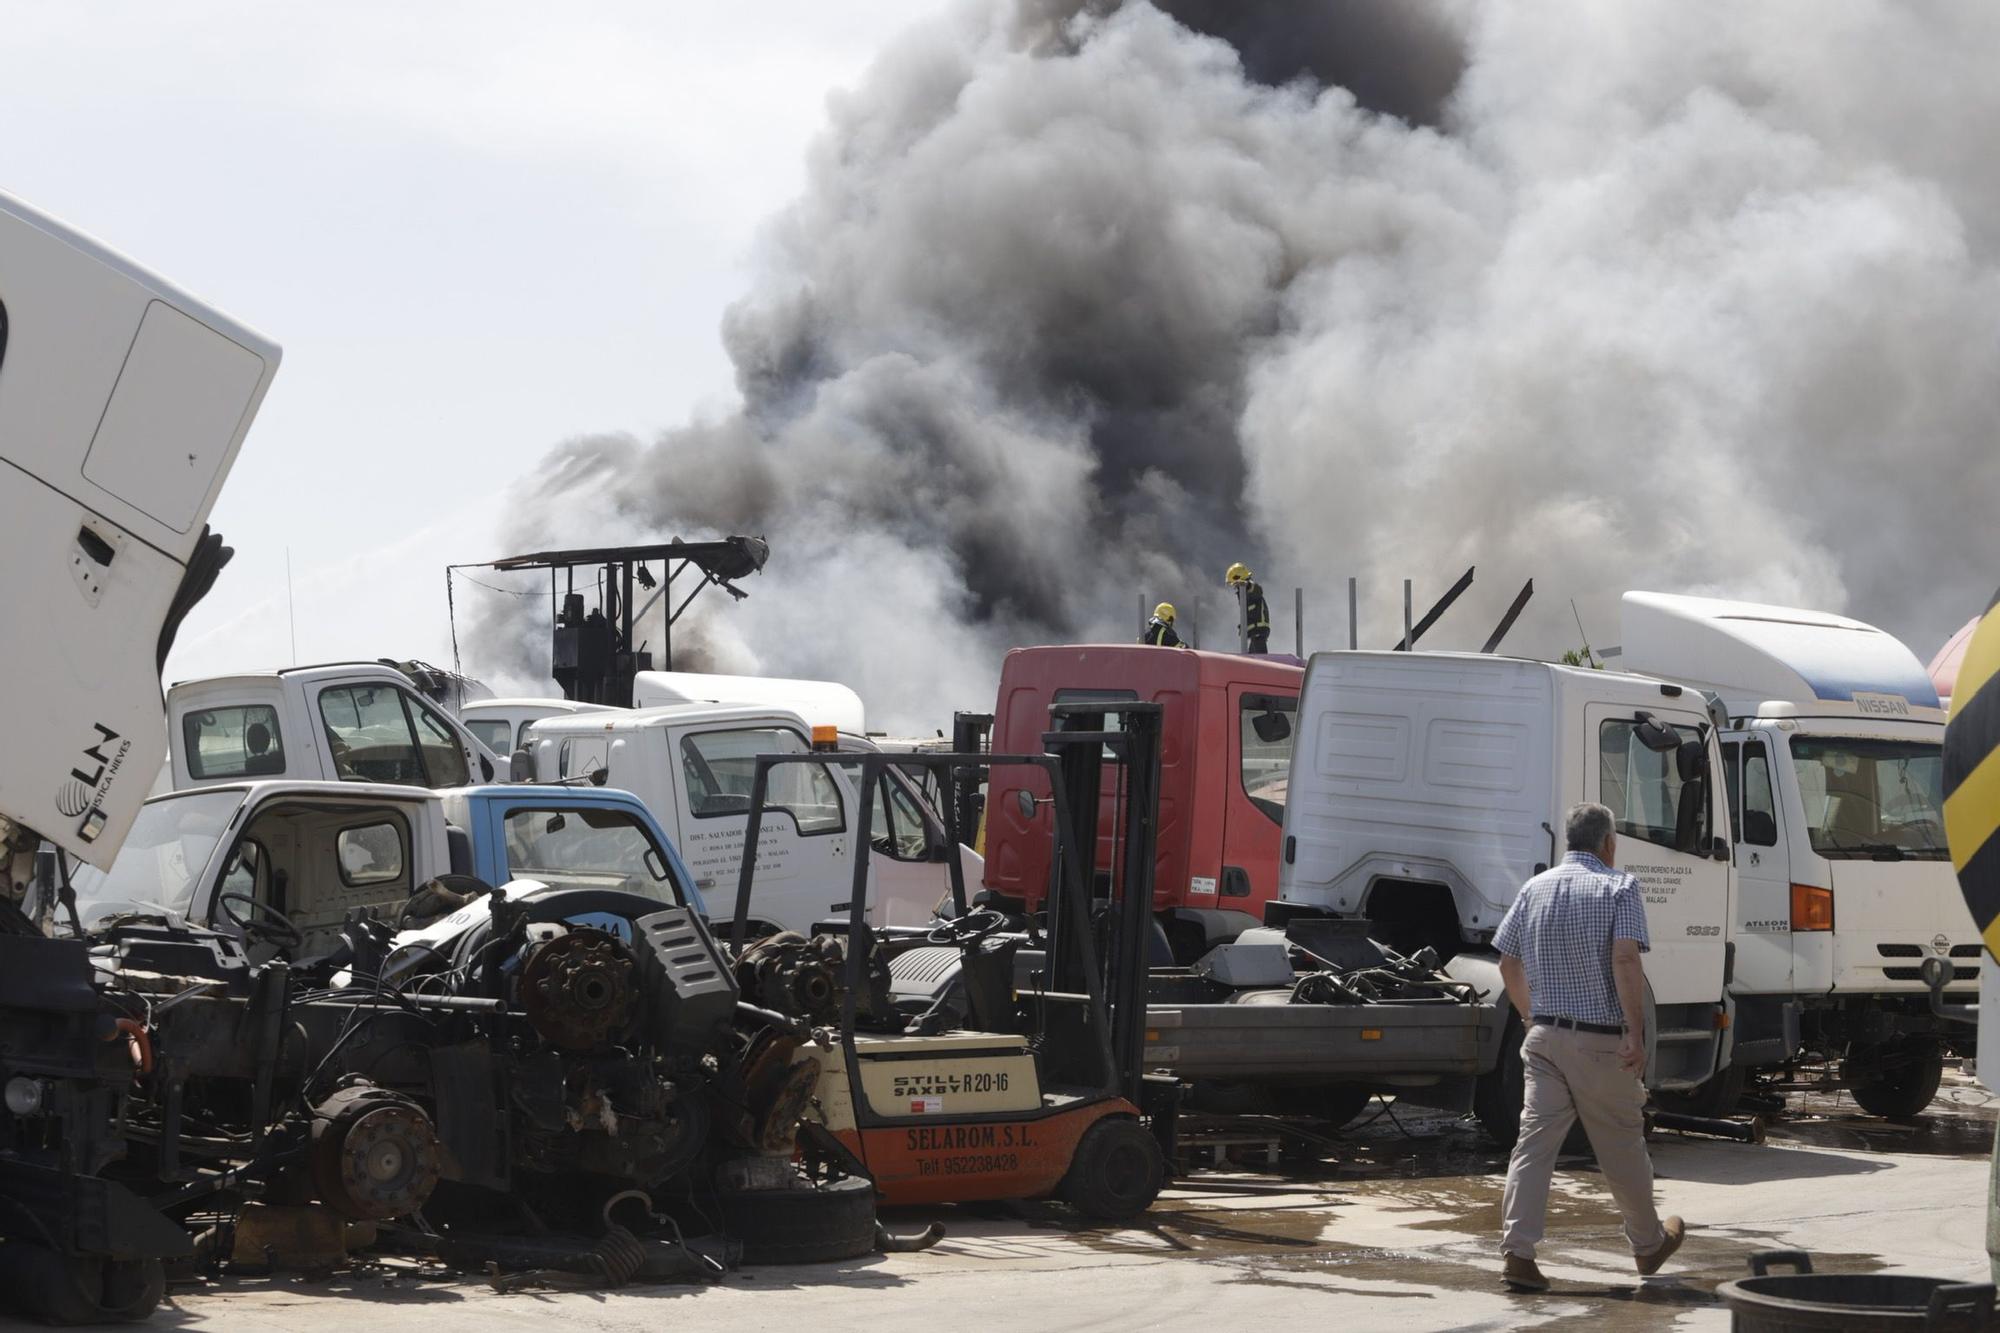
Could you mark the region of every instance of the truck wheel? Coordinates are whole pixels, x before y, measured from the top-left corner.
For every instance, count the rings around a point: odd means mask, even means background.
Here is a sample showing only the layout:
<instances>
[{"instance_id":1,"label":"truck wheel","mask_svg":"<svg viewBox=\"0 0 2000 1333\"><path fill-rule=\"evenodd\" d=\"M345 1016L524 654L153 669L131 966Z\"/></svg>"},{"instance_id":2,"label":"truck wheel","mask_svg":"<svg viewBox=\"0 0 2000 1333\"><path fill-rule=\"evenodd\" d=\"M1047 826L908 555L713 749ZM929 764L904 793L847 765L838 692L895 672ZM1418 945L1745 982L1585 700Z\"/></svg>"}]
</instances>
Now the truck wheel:
<instances>
[{"instance_id":1,"label":"truck wheel","mask_svg":"<svg viewBox=\"0 0 2000 1333\"><path fill-rule=\"evenodd\" d=\"M1111 1221L1124 1220L1148 1209L1163 1186L1165 1171L1164 1155L1155 1136L1135 1120L1117 1115L1100 1120L1084 1133L1067 1172L1056 1193L1088 1218Z\"/></svg>"},{"instance_id":2,"label":"truck wheel","mask_svg":"<svg viewBox=\"0 0 2000 1333\"><path fill-rule=\"evenodd\" d=\"M1933 1100L1941 1083L1943 1054L1940 1044L1931 1037L1906 1037L1892 1042L1850 1047L1843 1070L1856 1103L1867 1113L1891 1119L1909 1119L1923 1111Z\"/></svg>"},{"instance_id":3,"label":"truck wheel","mask_svg":"<svg viewBox=\"0 0 2000 1333\"><path fill-rule=\"evenodd\" d=\"M1331 1128L1343 1127L1356 1118L1374 1097L1373 1091L1363 1085L1338 1084L1330 1086L1307 1089L1287 1089L1289 1108L1323 1121Z\"/></svg>"},{"instance_id":4,"label":"truck wheel","mask_svg":"<svg viewBox=\"0 0 2000 1333\"><path fill-rule=\"evenodd\" d=\"M1677 1092L1656 1092L1653 1099L1660 1109L1680 1114L1708 1118L1724 1118L1733 1114L1744 1091L1747 1070L1742 1066L1732 1064L1693 1089Z\"/></svg>"},{"instance_id":5,"label":"truck wheel","mask_svg":"<svg viewBox=\"0 0 2000 1333\"><path fill-rule=\"evenodd\" d=\"M723 1230L743 1243L746 1264L803 1264L859 1258L874 1251L877 1202L873 1182L858 1176L810 1188L724 1189L719 1193Z\"/></svg>"},{"instance_id":6,"label":"truck wheel","mask_svg":"<svg viewBox=\"0 0 2000 1333\"><path fill-rule=\"evenodd\" d=\"M1473 1112L1500 1150L1510 1153L1518 1139L1525 1098L1525 1064L1521 1049L1525 1036L1525 1028L1517 1014L1510 1012L1501 1036L1501 1048L1494 1068L1474 1082ZM1565 1154L1578 1155L1593 1153L1587 1134L1579 1118L1571 1127L1561 1148Z\"/></svg>"},{"instance_id":7,"label":"truck wheel","mask_svg":"<svg viewBox=\"0 0 2000 1333\"><path fill-rule=\"evenodd\" d=\"M1521 1052L1525 1031L1518 1014L1510 1012L1503 1027L1498 1055L1493 1069L1478 1077L1474 1086L1473 1107L1476 1117L1499 1148L1510 1152L1518 1138L1525 1095L1525 1068Z\"/></svg>"}]
</instances>

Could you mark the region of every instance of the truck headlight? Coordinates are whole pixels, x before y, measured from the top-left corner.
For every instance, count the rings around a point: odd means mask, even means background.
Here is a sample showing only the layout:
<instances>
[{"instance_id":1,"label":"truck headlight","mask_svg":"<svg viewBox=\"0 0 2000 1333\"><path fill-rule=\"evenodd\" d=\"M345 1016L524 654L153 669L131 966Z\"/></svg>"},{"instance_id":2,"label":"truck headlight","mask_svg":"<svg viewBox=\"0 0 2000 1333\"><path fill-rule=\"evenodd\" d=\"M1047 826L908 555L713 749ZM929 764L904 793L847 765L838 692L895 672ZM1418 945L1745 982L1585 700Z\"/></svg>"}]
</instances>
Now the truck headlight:
<instances>
[{"instance_id":1,"label":"truck headlight","mask_svg":"<svg viewBox=\"0 0 2000 1333\"><path fill-rule=\"evenodd\" d=\"M4 1103L7 1110L15 1116L23 1117L33 1115L41 1110L44 1099L44 1085L38 1080L23 1076L17 1076L7 1081L4 1091Z\"/></svg>"}]
</instances>

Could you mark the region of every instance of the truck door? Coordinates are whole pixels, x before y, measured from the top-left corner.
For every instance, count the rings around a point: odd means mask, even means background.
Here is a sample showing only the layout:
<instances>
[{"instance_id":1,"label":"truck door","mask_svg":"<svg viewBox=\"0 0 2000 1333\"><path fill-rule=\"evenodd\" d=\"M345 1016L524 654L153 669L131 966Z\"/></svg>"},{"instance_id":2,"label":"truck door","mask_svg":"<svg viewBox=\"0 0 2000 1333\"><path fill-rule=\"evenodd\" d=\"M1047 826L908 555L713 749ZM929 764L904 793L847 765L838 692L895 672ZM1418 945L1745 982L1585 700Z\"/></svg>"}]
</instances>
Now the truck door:
<instances>
[{"instance_id":1,"label":"truck door","mask_svg":"<svg viewBox=\"0 0 2000 1333\"><path fill-rule=\"evenodd\" d=\"M948 856L959 855L968 893L977 892L984 863L968 846L948 847L943 822L924 796L922 787L906 773L894 768L882 771L871 794L870 840L872 848L868 921L876 925L926 925L934 919L939 903L950 894Z\"/></svg>"},{"instance_id":2,"label":"truck door","mask_svg":"<svg viewBox=\"0 0 2000 1333\"><path fill-rule=\"evenodd\" d=\"M1724 989L1725 930L1729 921L1729 864L1710 855L1713 837L1725 833L1711 779L1722 763L1701 715L1662 708L1640 715L1628 707L1599 703L1586 707L1585 799L1601 802L1612 811L1618 838L1617 857L1620 867L1636 875L1644 889L1651 949L1644 968L1658 1005L1714 1003ZM1694 742L1703 758L1684 767L1678 751L1648 744L1647 716L1672 730L1679 743Z\"/></svg>"},{"instance_id":3,"label":"truck door","mask_svg":"<svg viewBox=\"0 0 2000 1333\"><path fill-rule=\"evenodd\" d=\"M785 765L771 771L754 875L751 920L777 929L809 932L813 923L844 913L850 895L849 798L846 783L823 765ZM680 851L717 920L733 920L756 755L771 753L807 753L806 737L786 726L762 725L668 728L679 789L676 812L681 830Z\"/></svg>"},{"instance_id":4,"label":"truck door","mask_svg":"<svg viewBox=\"0 0 2000 1333\"><path fill-rule=\"evenodd\" d=\"M1735 852L1735 889L1730 938L1737 948L1731 990L1743 994L1787 994L1793 985L1793 953L1790 932L1790 878L1784 830L1774 793L1772 759L1768 742L1755 732L1739 733L1723 747Z\"/></svg>"},{"instance_id":5,"label":"truck door","mask_svg":"<svg viewBox=\"0 0 2000 1333\"><path fill-rule=\"evenodd\" d=\"M1272 693L1234 683L1229 689L1230 710L1231 778L1225 799L1222 867L1215 908L1246 912L1262 920L1264 904L1277 896L1279 864L1291 756L1299 706L1297 695Z\"/></svg>"}]
</instances>

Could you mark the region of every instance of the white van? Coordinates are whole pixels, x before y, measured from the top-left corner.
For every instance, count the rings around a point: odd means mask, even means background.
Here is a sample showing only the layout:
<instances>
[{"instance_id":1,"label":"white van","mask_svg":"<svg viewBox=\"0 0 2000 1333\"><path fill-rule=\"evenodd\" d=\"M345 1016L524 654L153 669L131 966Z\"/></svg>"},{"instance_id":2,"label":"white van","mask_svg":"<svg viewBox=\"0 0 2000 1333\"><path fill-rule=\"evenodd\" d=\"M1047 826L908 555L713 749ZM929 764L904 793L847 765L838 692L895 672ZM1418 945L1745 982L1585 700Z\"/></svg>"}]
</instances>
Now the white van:
<instances>
[{"instance_id":1,"label":"white van","mask_svg":"<svg viewBox=\"0 0 2000 1333\"><path fill-rule=\"evenodd\" d=\"M638 795L669 833L718 922L733 918L756 755L810 752L814 730L796 713L767 706L685 705L541 719L530 730L535 780L546 782L595 778ZM792 930L809 933L814 924L844 915L851 895L857 773L836 765L788 765L773 769L759 838L752 920L757 931ZM979 884L984 862L969 847L947 847L941 821L904 774L891 769L868 798L872 801L869 920L874 926L926 924L950 887L948 857L958 855L968 886Z\"/></svg>"},{"instance_id":2,"label":"white van","mask_svg":"<svg viewBox=\"0 0 2000 1333\"><path fill-rule=\"evenodd\" d=\"M1624 595L1622 665L1687 680L1715 695L1729 718L1722 738L1737 865L1731 915L1736 1069L1784 1065L1806 1055L1844 1061L1843 1077L1862 1109L1885 1115L1911 1115L1928 1103L1939 1082L1945 1047L1959 1035L1933 1016L1919 971L1926 957L1949 958L1966 1002L1977 980L1981 941L1952 871L1942 820L1943 710L1926 669L1901 641L1862 621L1801 609L1632 591ZM1709 1111L1728 1105L1739 1084L1717 1087Z\"/></svg>"},{"instance_id":3,"label":"white van","mask_svg":"<svg viewBox=\"0 0 2000 1333\"><path fill-rule=\"evenodd\" d=\"M1651 948L1644 965L1654 1011L1649 1082L1658 1089L1690 1090L1709 1081L1728 1061L1727 925L1732 883L1721 752L1704 699L1693 689L1633 675L1476 654L1332 651L1311 658L1302 688L1285 811L1278 897L1267 913L1274 924L1301 912L1365 918L1377 936L1406 953L1429 944L1450 960L1453 973L1500 995L1493 935L1524 882L1562 858L1563 813L1578 801L1600 801L1615 813L1620 866L1637 876L1645 891ZM1502 1055L1518 1047L1518 1034L1501 1040Z\"/></svg>"},{"instance_id":4,"label":"white van","mask_svg":"<svg viewBox=\"0 0 2000 1333\"><path fill-rule=\"evenodd\" d=\"M545 718L614 711L614 706L559 698L492 698L465 704L459 710L459 717L469 731L496 756L511 756L516 750L530 748L529 730L533 723Z\"/></svg>"}]
</instances>

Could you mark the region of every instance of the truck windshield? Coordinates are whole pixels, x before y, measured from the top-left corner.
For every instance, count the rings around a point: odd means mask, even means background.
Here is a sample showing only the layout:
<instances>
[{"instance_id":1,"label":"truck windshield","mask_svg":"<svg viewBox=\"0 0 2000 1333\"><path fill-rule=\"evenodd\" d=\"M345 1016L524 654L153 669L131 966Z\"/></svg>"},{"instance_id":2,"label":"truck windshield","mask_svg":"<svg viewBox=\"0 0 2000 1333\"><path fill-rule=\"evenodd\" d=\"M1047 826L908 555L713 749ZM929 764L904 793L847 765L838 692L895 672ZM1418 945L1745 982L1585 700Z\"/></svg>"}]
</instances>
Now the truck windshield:
<instances>
[{"instance_id":1,"label":"truck windshield","mask_svg":"<svg viewBox=\"0 0 2000 1333\"><path fill-rule=\"evenodd\" d=\"M142 807L124 845L108 872L82 865L71 871L79 917L87 929L116 914L162 908L185 916L192 905L202 871L210 862L217 842L225 835L243 798L241 791L200 791L152 801Z\"/></svg>"},{"instance_id":2,"label":"truck windshield","mask_svg":"<svg viewBox=\"0 0 2000 1333\"><path fill-rule=\"evenodd\" d=\"M1793 766L1798 779L1804 816L1815 852L1830 859L1948 859L1942 820L1942 745L1918 740L1794 736L1790 743Z\"/></svg>"},{"instance_id":3,"label":"truck windshield","mask_svg":"<svg viewBox=\"0 0 2000 1333\"><path fill-rule=\"evenodd\" d=\"M687 896L672 875L667 859L641 821L630 812L610 809L530 809L511 810L505 818L505 843L509 878L530 878L561 888L610 888L653 898L672 905L684 905Z\"/></svg>"}]
</instances>

